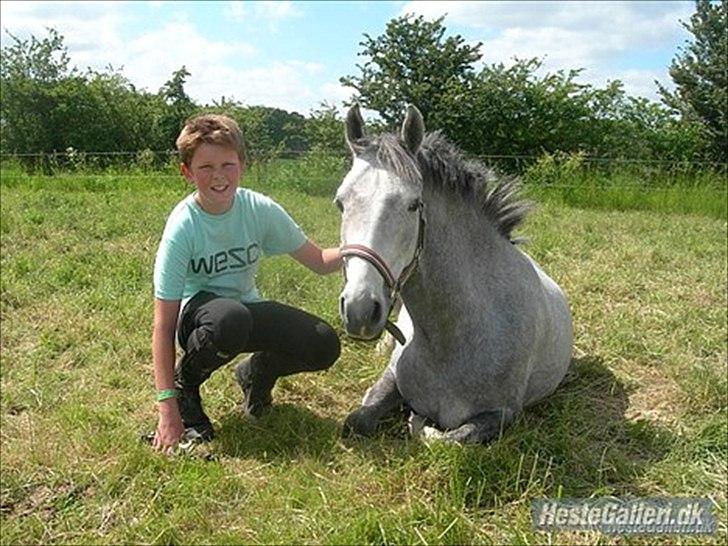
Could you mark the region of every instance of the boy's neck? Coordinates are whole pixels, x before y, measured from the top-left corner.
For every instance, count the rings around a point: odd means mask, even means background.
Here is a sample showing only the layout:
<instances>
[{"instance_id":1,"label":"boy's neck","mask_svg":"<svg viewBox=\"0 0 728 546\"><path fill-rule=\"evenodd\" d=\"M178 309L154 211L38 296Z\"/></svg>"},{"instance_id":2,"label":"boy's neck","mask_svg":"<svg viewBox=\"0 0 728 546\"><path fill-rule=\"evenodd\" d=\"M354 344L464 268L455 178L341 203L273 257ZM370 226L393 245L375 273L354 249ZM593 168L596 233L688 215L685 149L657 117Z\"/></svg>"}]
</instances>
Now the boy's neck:
<instances>
[{"instance_id":1,"label":"boy's neck","mask_svg":"<svg viewBox=\"0 0 728 546\"><path fill-rule=\"evenodd\" d=\"M224 207L212 205L208 203L206 203L202 200L198 191L194 191L193 198L199 207L205 212L212 215L221 215L229 211L232 207L234 202L234 198Z\"/></svg>"}]
</instances>

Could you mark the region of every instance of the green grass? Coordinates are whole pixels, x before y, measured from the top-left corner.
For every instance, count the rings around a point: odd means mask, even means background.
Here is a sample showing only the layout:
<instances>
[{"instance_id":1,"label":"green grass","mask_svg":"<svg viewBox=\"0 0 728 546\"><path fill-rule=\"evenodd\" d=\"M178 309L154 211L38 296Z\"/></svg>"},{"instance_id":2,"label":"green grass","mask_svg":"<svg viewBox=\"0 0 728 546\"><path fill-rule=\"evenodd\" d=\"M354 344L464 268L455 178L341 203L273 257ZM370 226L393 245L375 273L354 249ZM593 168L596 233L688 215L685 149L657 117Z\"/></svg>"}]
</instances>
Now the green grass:
<instances>
[{"instance_id":1,"label":"green grass","mask_svg":"<svg viewBox=\"0 0 728 546\"><path fill-rule=\"evenodd\" d=\"M725 543L727 517L726 254L726 216L672 209L667 201L654 210L616 210L547 195L522 231L532 241L524 247L564 287L570 299L575 325L575 377L546 401L526 411L498 442L478 447L426 445L410 440L395 419L373 440L341 440L339 426L386 364L370 344L351 341L341 331L336 305L341 276L316 277L285 257L266 261L258 278L264 295L303 307L326 318L342 334L342 357L329 372L284 379L275 390L275 408L255 424L241 419L237 408L240 396L229 366L214 375L202 391L218 433L218 439L191 456L162 457L137 441L138 434L156 426L150 347L152 316L151 268L166 215L189 188L176 179L123 177L31 178L17 173L2 178L0 309L2 314L0 424L1 458L0 523L2 544L53 543L439 543L696 544ZM535 533L530 526L530 501L541 496L708 496L714 501L720 534L710 537L612 537L591 533ZM305 194L291 175L251 176L253 186L281 201L312 238L326 246L338 243L338 214L326 189L335 182L322 170L314 177L304 177Z\"/></svg>"},{"instance_id":2,"label":"green grass","mask_svg":"<svg viewBox=\"0 0 728 546\"><path fill-rule=\"evenodd\" d=\"M708 185L694 185L680 184L651 187L638 184L619 184L620 180L609 179L605 180L594 176L581 181L575 180L570 183L542 186L531 184L526 185L526 194L536 201L547 201L573 207L594 209L623 211L638 210L707 216L718 219L725 218L728 214L728 197L725 186L723 189Z\"/></svg>"}]
</instances>

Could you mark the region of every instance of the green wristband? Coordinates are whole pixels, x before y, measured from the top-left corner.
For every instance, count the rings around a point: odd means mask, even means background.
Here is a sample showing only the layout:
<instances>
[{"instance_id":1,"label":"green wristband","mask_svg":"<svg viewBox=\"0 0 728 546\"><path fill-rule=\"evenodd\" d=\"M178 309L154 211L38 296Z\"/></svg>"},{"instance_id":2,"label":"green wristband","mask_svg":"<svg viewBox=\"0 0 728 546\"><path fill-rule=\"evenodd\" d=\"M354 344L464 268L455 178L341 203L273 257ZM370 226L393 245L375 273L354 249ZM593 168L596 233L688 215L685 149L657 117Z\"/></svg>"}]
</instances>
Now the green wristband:
<instances>
[{"instance_id":1,"label":"green wristband","mask_svg":"<svg viewBox=\"0 0 728 546\"><path fill-rule=\"evenodd\" d=\"M157 401L160 402L172 398L176 398L178 394L176 389L164 389L157 391Z\"/></svg>"}]
</instances>

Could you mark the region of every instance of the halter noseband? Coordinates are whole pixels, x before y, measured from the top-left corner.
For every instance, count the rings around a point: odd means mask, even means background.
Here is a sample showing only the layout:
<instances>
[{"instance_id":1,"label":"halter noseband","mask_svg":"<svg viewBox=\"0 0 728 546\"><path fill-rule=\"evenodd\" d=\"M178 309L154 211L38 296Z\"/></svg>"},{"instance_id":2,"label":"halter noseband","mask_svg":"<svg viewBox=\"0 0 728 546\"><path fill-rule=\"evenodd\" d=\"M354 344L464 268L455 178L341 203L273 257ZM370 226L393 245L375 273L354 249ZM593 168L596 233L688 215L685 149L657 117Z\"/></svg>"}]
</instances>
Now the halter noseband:
<instances>
[{"instance_id":1,"label":"halter noseband","mask_svg":"<svg viewBox=\"0 0 728 546\"><path fill-rule=\"evenodd\" d=\"M424 206L420 202L418 211L419 217L417 243L413 259L403 270L400 276L397 280L383 258L371 248L360 244L353 244L345 245L340 248L341 257L359 257L373 266L383 278L390 293L390 306L387 312L388 317L404 285L416 269L424 243L425 221L423 210ZM400 344L405 345L406 339L398 327L387 318L385 328ZM344 278L346 279L346 269L343 267Z\"/></svg>"}]
</instances>

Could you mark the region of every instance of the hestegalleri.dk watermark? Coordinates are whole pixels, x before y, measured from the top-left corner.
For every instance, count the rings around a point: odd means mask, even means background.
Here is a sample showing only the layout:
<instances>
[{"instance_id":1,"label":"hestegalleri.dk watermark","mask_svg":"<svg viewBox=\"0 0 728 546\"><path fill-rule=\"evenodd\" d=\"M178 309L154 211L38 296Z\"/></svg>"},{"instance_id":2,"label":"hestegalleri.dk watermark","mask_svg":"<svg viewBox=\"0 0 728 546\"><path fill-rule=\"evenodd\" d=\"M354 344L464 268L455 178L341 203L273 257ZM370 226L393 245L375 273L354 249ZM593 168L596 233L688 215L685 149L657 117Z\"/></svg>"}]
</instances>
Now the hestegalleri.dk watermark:
<instances>
[{"instance_id":1,"label":"hestegalleri.dk watermark","mask_svg":"<svg viewBox=\"0 0 728 546\"><path fill-rule=\"evenodd\" d=\"M605 534L713 534L716 529L716 522L713 514L711 501L707 498L681 498L663 497L641 498L603 497L588 499L582 498L538 499L532 503L532 518L534 529L544 531L574 530L579 531L599 531Z\"/></svg>"}]
</instances>

